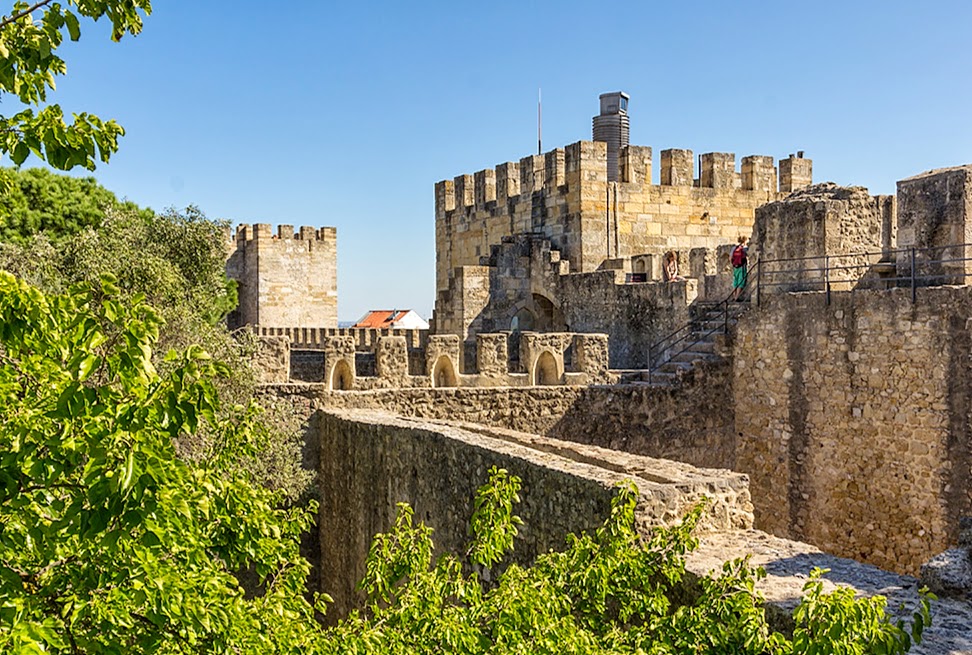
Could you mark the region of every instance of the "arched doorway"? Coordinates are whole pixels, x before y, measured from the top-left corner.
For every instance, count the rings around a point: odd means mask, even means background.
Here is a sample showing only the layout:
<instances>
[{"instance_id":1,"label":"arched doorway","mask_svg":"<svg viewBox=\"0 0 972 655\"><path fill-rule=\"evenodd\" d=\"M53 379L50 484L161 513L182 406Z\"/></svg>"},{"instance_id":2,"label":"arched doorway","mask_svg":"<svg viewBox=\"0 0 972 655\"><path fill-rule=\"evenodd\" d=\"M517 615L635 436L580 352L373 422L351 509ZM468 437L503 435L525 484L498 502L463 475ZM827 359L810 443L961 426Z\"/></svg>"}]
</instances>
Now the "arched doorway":
<instances>
[{"instance_id":1,"label":"arched doorway","mask_svg":"<svg viewBox=\"0 0 972 655\"><path fill-rule=\"evenodd\" d=\"M352 390L354 376L350 366L346 359L341 358L332 369L329 384L330 390Z\"/></svg>"},{"instance_id":2,"label":"arched doorway","mask_svg":"<svg viewBox=\"0 0 972 655\"><path fill-rule=\"evenodd\" d=\"M437 360L433 368L432 379L432 384L434 388L454 387L458 386L458 382L454 364L450 358L446 355L441 355Z\"/></svg>"},{"instance_id":3,"label":"arched doorway","mask_svg":"<svg viewBox=\"0 0 972 655\"><path fill-rule=\"evenodd\" d=\"M534 368L533 379L533 384L539 386L552 385L556 385L560 383L560 377L556 360L550 351L544 351L538 358Z\"/></svg>"}]
</instances>

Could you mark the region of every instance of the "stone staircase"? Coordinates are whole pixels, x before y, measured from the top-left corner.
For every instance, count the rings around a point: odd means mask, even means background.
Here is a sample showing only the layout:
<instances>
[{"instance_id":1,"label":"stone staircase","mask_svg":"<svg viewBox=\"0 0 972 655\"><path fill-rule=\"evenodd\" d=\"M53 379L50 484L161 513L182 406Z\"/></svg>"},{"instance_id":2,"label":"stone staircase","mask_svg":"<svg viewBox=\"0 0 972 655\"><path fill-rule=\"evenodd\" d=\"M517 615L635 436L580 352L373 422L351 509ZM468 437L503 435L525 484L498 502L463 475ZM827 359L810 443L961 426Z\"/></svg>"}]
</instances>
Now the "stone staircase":
<instances>
[{"instance_id":1,"label":"stone staircase","mask_svg":"<svg viewBox=\"0 0 972 655\"><path fill-rule=\"evenodd\" d=\"M656 386L673 386L685 375L691 371L701 362L722 362L739 317L751 307L751 302L703 302L695 303L692 309L692 319L676 342L667 347L655 360L655 364L648 370L622 372L621 383L642 384Z\"/></svg>"}]
</instances>

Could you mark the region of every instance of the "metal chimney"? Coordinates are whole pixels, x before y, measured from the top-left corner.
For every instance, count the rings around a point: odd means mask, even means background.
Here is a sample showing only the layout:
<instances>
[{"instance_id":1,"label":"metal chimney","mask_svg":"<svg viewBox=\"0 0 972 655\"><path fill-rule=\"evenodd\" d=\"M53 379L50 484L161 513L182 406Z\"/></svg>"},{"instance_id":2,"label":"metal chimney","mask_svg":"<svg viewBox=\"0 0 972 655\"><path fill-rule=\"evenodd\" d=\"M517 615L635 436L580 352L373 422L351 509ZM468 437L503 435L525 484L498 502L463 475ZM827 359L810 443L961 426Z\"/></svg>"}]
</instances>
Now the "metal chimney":
<instances>
[{"instance_id":1,"label":"metal chimney","mask_svg":"<svg viewBox=\"0 0 972 655\"><path fill-rule=\"evenodd\" d=\"M608 181L617 181L619 169L619 156L621 149L629 144L629 130L628 103L630 96L622 91L600 94L600 115L593 117L593 140L607 142L608 174Z\"/></svg>"}]
</instances>

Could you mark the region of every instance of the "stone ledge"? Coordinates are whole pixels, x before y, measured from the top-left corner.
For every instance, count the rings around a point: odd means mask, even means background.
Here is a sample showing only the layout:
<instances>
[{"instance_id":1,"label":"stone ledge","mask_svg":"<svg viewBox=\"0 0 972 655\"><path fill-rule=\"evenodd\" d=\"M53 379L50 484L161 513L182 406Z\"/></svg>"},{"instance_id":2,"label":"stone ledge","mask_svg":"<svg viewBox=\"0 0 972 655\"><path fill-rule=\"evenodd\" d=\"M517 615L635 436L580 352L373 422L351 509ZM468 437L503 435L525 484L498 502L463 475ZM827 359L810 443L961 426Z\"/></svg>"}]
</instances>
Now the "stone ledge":
<instances>
[{"instance_id":1,"label":"stone ledge","mask_svg":"<svg viewBox=\"0 0 972 655\"><path fill-rule=\"evenodd\" d=\"M765 597L770 618L777 630L792 627L788 617L798 603L810 572L815 567L831 569L825 578L825 590L833 589L836 583L852 587L861 595L884 595L888 600L888 612L909 618L917 602L919 583L916 578L885 571L876 567L827 554L808 544L780 538L755 530L707 534L701 536L699 548L687 557L687 570L698 577L720 569L723 562L751 554L751 564L765 567L768 576L757 586ZM926 629L924 641L909 652L914 655L956 655L972 653L972 604L954 599L940 599L932 603L932 626Z\"/></svg>"}]
</instances>

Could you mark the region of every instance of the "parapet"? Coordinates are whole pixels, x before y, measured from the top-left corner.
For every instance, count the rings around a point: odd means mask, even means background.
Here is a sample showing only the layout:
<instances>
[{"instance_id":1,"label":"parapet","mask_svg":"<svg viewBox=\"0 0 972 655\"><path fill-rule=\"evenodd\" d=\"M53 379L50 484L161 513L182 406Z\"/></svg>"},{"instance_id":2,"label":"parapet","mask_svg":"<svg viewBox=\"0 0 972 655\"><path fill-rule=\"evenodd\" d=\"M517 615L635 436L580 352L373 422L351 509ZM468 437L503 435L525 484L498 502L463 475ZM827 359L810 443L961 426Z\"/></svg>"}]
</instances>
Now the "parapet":
<instances>
[{"instance_id":1,"label":"parapet","mask_svg":"<svg viewBox=\"0 0 972 655\"><path fill-rule=\"evenodd\" d=\"M468 209L483 210L540 192L550 193L566 185L596 183L608 183L608 160L606 143L598 141L580 141L542 154L524 157L517 162L505 162L492 168L438 182L435 186L435 203L437 215ZM735 153L710 152L699 155L699 178L695 177L695 157L691 149L667 149L660 152L660 184L664 186L709 188L764 192L791 192L812 183L812 161L803 157L803 151L780 161L779 177L772 157L763 155L749 155L742 158L740 171L736 171ZM619 184L651 185L652 171L652 151L651 147L630 145L622 148L619 157Z\"/></svg>"},{"instance_id":2,"label":"parapet","mask_svg":"<svg viewBox=\"0 0 972 655\"><path fill-rule=\"evenodd\" d=\"M291 240L314 241L336 241L336 227L324 227L318 228L310 226L301 226L297 229L292 225L282 224L278 226L275 233L271 224L257 223L252 225L242 224L238 226L235 236L236 242L256 240Z\"/></svg>"}]
</instances>

